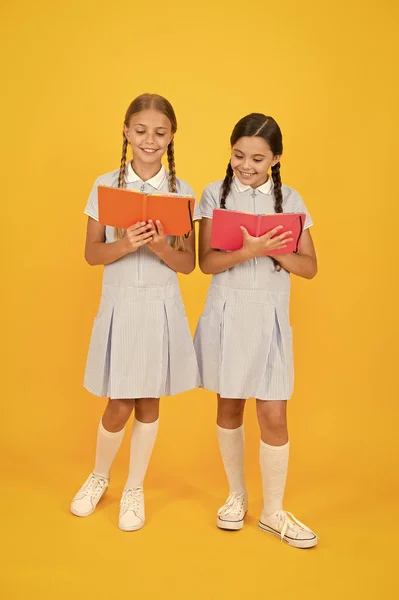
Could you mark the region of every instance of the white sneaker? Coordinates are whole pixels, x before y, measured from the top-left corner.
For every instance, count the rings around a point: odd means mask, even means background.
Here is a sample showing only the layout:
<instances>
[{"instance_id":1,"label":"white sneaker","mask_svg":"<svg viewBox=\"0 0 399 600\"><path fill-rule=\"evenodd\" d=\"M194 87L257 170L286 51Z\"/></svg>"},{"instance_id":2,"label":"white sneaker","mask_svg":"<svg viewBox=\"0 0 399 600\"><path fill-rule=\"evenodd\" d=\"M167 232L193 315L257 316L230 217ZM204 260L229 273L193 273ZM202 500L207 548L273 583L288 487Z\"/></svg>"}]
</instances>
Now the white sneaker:
<instances>
[{"instance_id":1,"label":"white sneaker","mask_svg":"<svg viewBox=\"0 0 399 600\"><path fill-rule=\"evenodd\" d=\"M232 493L227 499L224 505L218 510L217 525L220 529L233 530L239 530L243 528L245 515L248 509L248 500L247 495L243 493L242 494Z\"/></svg>"},{"instance_id":2,"label":"white sneaker","mask_svg":"<svg viewBox=\"0 0 399 600\"><path fill-rule=\"evenodd\" d=\"M315 533L294 517L291 513L280 510L267 517L263 513L259 522L259 526L262 530L278 537L286 543L294 547L304 549L313 547L317 545L318 539Z\"/></svg>"},{"instance_id":3,"label":"white sneaker","mask_svg":"<svg viewBox=\"0 0 399 600\"><path fill-rule=\"evenodd\" d=\"M91 474L75 496L71 504L70 510L75 515L81 517L86 517L93 513L98 503L108 487L108 480L91 472Z\"/></svg>"},{"instance_id":4,"label":"white sneaker","mask_svg":"<svg viewBox=\"0 0 399 600\"><path fill-rule=\"evenodd\" d=\"M136 487L138 488L124 490L120 503L119 524L119 528L124 531L135 531L140 529L144 526L145 520L144 498L143 487Z\"/></svg>"}]
</instances>

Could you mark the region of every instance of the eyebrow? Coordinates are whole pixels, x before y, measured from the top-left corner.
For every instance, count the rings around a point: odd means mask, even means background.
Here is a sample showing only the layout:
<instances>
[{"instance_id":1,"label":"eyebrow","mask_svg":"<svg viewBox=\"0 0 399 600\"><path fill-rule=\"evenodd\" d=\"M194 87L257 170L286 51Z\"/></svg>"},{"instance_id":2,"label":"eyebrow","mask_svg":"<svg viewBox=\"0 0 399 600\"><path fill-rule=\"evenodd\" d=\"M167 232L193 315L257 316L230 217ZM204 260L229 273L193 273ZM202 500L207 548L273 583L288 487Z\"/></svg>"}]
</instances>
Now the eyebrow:
<instances>
[{"instance_id":1,"label":"eyebrow","mask_svg":"<svg viewBox=\"0 0 399 600\"><path fill-rule=\"evenodd\" d=\"M146 125L141 123L137 123L134 125L144 127L144 128L149 126ZM155 127L155 129L160 129L167 130L167 128L162 126L157 126L159 127Z\"/></svg>"},{"instance_id":2,"label":"eyebrow","mask_svg":"<svg viewBox=\"0 0 399 600\"><path fill-rule=\"evenodd\" d=\"M251 156L254 157L260 157L265 158L265 155L261 154L262 153L258 153ZM237 148L233 150L236 152L240 152L239 153L243 154L245 153Z\"/></svg>"}]
</instances>

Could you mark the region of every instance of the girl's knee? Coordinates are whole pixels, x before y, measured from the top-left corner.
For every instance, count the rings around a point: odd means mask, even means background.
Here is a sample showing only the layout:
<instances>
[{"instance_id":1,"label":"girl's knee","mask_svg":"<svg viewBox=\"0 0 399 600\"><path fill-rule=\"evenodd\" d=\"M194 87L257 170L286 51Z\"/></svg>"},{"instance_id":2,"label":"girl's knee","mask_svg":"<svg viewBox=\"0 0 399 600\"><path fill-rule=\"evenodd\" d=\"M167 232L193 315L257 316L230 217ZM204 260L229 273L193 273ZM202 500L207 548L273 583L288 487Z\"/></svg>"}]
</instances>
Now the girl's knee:
<instances>
[{"instance_id":1,"label":"girl's knee","mask_svg":"<svg viewBox=\"0 0 399 600\"><path fill-rule=\"evenodd\" d=\"M223 419L227 419L238 420L242 419L244 411L245 405L245 400L235 399L225 399L219 398L218 405L218 420Z\"/></svg>"},{"instance_id":2,"label":"girl's knee","mask_svg":"<svg viewBox=\"0 0 399 600\"><path fill-rule=\"evenodd\" d=\"M157 420L159 416L159 405L160 401L159 398L144 398L136 400L135 411L135 415L137 420L141 422L151 423Z\"/></svg>"},{"instance_id":3,"label":"girl's knee","mask_svg":"<svg viewBox=\"0 0 399 600\"><path fill-rule=\"evenodd\" d=\"M108 427L104 428L113 430L117 428L122 429L126 424L132 412L134 405L134 400L122 400L117 399L109 401L103 418L103 423L105 420Z\"/></svg>"},{"instance_id":4,"label":"girl's knee","mask_svg":"<svg viewBox=\"0 0 399 600\"><path fill-rule=\"evenodd\" d=\"M271 431L277 433L283 433L287 431L286 402L280 402L257 401L257 409L259 420Z\"/></svg>"}]
</instances>

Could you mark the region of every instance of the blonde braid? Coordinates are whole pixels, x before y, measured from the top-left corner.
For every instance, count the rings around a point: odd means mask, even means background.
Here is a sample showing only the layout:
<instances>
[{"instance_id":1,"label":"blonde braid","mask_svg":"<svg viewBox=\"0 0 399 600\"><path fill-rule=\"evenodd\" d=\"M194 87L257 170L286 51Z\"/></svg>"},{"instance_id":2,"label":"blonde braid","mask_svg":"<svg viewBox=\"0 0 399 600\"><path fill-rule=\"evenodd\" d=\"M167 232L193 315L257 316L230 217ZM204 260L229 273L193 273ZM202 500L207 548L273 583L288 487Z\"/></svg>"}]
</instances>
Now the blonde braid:
<instances>
[{"instance_id":1,"label":"blonde braid","mask_svg":"<svg viewBox=\"0 0 399 600\"><path fill-rule=\"evenodd\" d=\"M124 188L124 179L125 175L126 161L128 142L127 138L123 134L123 138L122 153L120 167L118 179L118 188ZM124 235L124 230L119 228L114 228L114 235L115 239L122 239Z\"/></svg>"},{"instance_id":2,"label":"blonde braid","mask_svg":"<svg viewBox=\"0 0 399 600\"><path fill-rule=\"evenodd\" d=\"M176 174L176 170L174 156L174 140L172 139L168 146L167 150L167 154L169 174L169 191L172 193L177 193Z\"/></svg>"},{"instance_id":3,"label":"blonde braid","mask_svg":"<svg viewBox=\"0 0 399 600\"><path fill-rule=\"evenodd\" d=\"M169 175L169 192L173 193L177 193L176 169L175 165L174 152L174 140L172 139L168 146L167 150L167 154ZM172 247L177 250L184 250L185 246L184 237L182 236L175 236L172 241Z\"/></svg>"}]
</instances>

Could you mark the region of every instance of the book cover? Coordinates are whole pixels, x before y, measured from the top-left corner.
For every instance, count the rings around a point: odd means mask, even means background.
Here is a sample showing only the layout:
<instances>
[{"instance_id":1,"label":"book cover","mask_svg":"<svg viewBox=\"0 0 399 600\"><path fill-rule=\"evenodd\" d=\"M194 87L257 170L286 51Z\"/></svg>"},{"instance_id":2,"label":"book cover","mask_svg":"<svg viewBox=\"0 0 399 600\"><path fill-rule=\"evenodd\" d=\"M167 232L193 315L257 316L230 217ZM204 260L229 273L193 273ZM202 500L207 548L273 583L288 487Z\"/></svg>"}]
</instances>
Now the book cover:
<instances>
[{"instance_id":1,"label":"book cover","mask_svg":"<svg viewBox=\"0 0 399 600\"><path fill-rule=\"evenodd\" d=\"M159 220L162 224L166 235L177 236L188 235L193 227L193 219L195 198L174 194L155 194L151 195L135 190L129 190L105 186L98 186L99 222L104 225L125 229L140 221L147 222L150 218L154 221Z\"/></svg>"},{"instance_id":2,"label":"book cover","mask_svg":"<svg viewBox=\"0 0 399 600\"><path fill-rule=\"evenodd\" d=\"M270 251L269 255L295 253L299 251L301 238L305 221L306 215L302 213L276 213L261 215L223 209L214 209L213 213L212 232L212 238L211 242L212 248L221 250L232 251L242 248L243 242L243 234L240 228L242 226L246 228L249 234L255 237L259 237L267 233L279 225L283 226L278 235L288 231L292 231L293 242L290 242L287 247L280 250Z\"/></svg>"}]
</instances>

